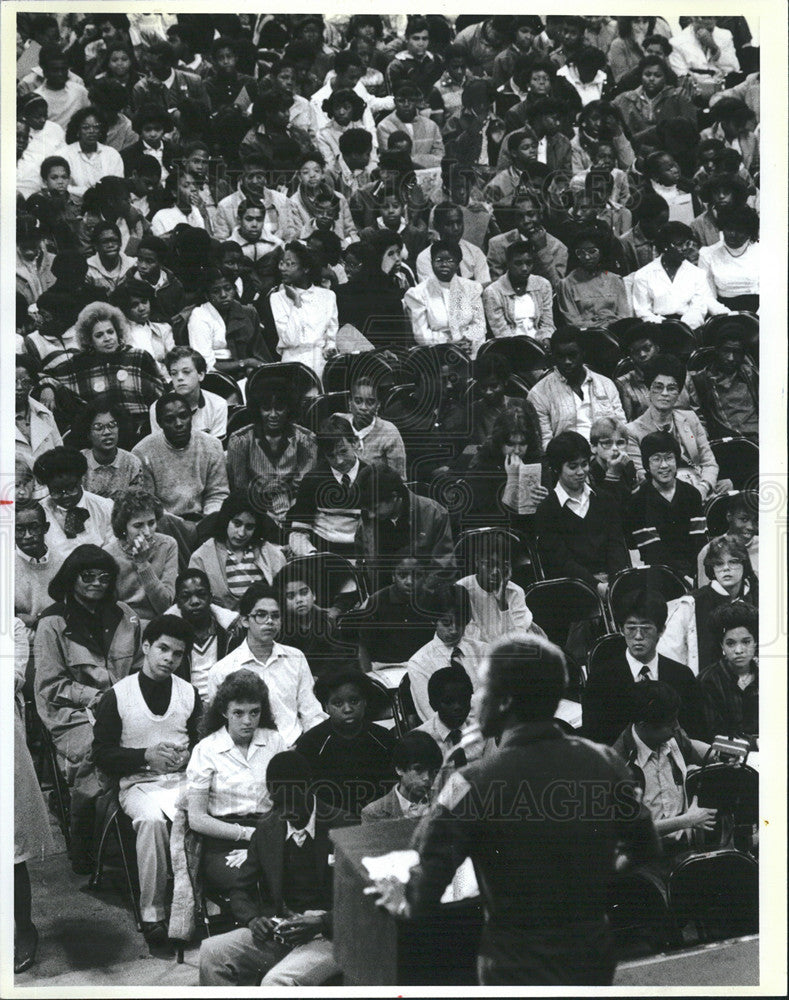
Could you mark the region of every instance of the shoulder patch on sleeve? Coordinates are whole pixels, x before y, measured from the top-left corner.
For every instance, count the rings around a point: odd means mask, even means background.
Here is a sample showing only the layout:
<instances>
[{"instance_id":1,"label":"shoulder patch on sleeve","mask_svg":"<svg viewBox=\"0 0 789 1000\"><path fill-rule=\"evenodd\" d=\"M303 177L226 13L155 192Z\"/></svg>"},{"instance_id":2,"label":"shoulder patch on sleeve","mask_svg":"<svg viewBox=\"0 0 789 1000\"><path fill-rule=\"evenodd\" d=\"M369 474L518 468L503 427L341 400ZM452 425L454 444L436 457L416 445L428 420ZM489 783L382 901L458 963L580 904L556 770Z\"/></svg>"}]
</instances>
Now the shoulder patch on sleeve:
<instances>
[{"instance_id":1,"label":"shoulder patch on sleeve","mask_svg":"<svg viewBox=\"0 0 789 1000\"><path fill-rule=\"evenodd\" d=\"M439 794L436 804L450 811L454 811L465 796L469 791L471 787L468 781L459 772L455 772L451 776Z\"/></svg>"}]
</instances>

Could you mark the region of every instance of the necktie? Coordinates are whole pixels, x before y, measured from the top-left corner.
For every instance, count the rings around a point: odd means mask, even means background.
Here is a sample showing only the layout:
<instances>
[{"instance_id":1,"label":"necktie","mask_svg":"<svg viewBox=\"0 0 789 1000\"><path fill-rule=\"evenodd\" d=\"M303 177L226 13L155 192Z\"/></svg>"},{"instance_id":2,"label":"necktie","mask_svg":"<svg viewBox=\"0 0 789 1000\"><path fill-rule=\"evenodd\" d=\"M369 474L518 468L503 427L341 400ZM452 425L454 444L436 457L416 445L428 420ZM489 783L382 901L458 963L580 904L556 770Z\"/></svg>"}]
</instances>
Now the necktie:
<instances>
[{"instance_id":1,"label":"necktie","mask_svg":"<svg viewBox=\"0 0 789 1000\"><path fill-rule=\"evenodd\" d=\"M450 666L463 669L463 652L459 647L455 647L452 652L450 660Z\"/></svg>"},{"instance_id":2,"label":"necktie","mask_svg":"<svg viewBox=\"0 0 789 1000\"><path fill-rule=\"evenodd\" d=\"M648 666L644 665L639 672L639 682L647 681L650 680L650 671Z\"/></svg>"},{"instance_id":3,"label":"necktie","mask_svg":"<svg viewBox=\"0 0 789 1000\"><path fill-rule=\"evenodd\" d=\"M341 478L341 484L344 489L347 490L350 488L351 483L350 478L348 474L343 474Z\"/></svg>"},{"instance_id":4,"label":"necktie","mask_svg":"<svg viewBox=\"0 0 789 1000\"><path fill-rule=\"evenodd\" d=\"M461 737L461 731L458 727L449 731L447 735L447 739L453 747L457 746L460 741Z\"/></svg>"},{"instance_id":5,"label":"necktie","mask_svg":"<svg viewBox=\"0 0 789 1000\"><path fill-rule=\"evenodd\" d=\"M76 538L78 534L83 533L85 529L85 524L90 515L86 509L78 507L67 509L64 520L64 532L67 538L71 539Z\"/></svg>"},{"instance_id":6,"label":"necktie","mask_svg":"<svg viewBox=\"0 0 789 1000\"><path fill-rule=\"evenodd\" d=\"M460 746L461 730L456 728L449 731L447 735L447 740L451 743L453 748L447 756L447 761L452 763L454 767L458 768L466 766L467 762L467 758L464 749Z\"/></svg>"}]
</instances>

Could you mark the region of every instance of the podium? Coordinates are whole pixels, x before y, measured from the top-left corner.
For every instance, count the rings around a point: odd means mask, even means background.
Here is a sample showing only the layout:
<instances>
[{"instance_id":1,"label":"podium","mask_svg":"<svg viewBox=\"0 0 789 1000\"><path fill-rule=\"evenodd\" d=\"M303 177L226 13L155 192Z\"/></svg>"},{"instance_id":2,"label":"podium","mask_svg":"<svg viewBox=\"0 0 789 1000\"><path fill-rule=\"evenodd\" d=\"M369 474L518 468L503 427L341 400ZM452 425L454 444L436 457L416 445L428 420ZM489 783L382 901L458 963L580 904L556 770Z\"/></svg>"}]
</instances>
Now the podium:
<instances>
[{"instance_id":1,"label":"podium","mask_svg":"<svg viewBox=\"0 0 789 1000\"><path fill-rule=\"evenodd\" d=\"M335 855L334 878L334 958L343 971L344 984L351 986L374 985L477 986L476 959L482 923L482 908L479 898L442 904L437 916L415 921L398 919L376 905L373 897L364 895L363 889L372 884L361 859L409 848L417 820L403 819L338 829L331 832Z\"/></svg>"}]
</instances>

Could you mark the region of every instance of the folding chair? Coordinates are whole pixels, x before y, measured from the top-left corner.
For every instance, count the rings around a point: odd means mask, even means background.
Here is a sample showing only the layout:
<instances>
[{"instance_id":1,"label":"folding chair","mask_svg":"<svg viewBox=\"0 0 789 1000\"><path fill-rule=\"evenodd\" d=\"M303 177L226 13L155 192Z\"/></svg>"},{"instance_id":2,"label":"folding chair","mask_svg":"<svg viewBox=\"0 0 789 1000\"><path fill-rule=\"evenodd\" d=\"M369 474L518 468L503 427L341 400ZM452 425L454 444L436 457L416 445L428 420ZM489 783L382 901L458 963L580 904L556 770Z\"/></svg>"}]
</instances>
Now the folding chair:
<instances>
[{"instance_id":1,"label":"folding chair","mask_svg":"<svg viewBox=\"0 0 789 1000\"><path fill-rule=\"evenodd\" d=\"M634 370L634 366L633 363L629 357L622 357L617 363L611 376L613 379L617 379Z\"/></svg>"},{"instance_id":2,"label":"folding chair","mask_svg":"<svg viewBox=\"0 0 789 1000\"><path fill-rule=\"evenodd\" d=\"M406 731L403 727L403 720L400 714L397 689L390 688L379 678L372 673L367 673L366 677L375 687L380 697L380 705L371 707L371 721L383 723L386 728L393 728L398 738L402 737ZM385 724L391 720L391 727Z\"/></svg>"},{"instance_id":3,"label":"folding chair","mask_svg":"<svg viewBox=\"0 0 789 1000\"><path fill-rule=\"evenodd\" d=\"M694 853L678 862L668 876L668 899L672 916L680 929L692 922L702 942L759 932L759 877L758 862L752 857L739 851L723 849L704 853Z\"/></svg>"},{"instance_id":4,"label":"folding chair","mask_svg":"<svg viewBox=\"0 0 789 1000\"><path fill-rule=\"evenodd\" d=\"M401 680L396 693L400 716L405 732L408 732L420 725L422 721L416 709L411 692L410 679L407 672Z\"/></svg>"},{"instance_id":5,"label":"folding chair","mask_svg":"<svg viewBox=\"0 0 789 1000\"><path fill-rule=\"evenodd\" d=\"M352 355L348 354L341 354L327 360L322 375L323 388L326 393L337 392L346 392L350 387L349 371Z\"/></svg>"},{"instance_id":6,"label":"folding chair","mask_svg":"<svg viewBox=\"0 0 789 1000\"><path fill-rule=\"evenodd\" d=\"M690 374L695 374L705 368L710 362L714 355L714 348L708 346L697 348L692 352L687 361L687 369Z\"/></svg>"},{"instance_id":7,"label":"folding chair","mask_svg":"<svg viewBox=\"0 0 789 1000\"><path fill-rule=\"evenodd\" d=\"M667 602L677 599L688 592L687 584L677 573L668 567L660 565L652 565L644 567L629 567L618 572L610 583L607 600L610 620L614 627L618 627L622 622L627 604L639 590L652 590L660 593Z\"/></svg>"},{"instance_id":8,"label":"folding chair","mask_svg":"<svg viewBox=\"0 0 789 1000\"><path fill-rule=\"evenodd\" d=\"M227 374L217 371L206 372L202 384L202 388L221 397L227 401L229 405L243 405L243 395L237 380Z\"/></svg>"},{"instance_id":9,"label":"folding chair","mask_svg":"<svg viewBox=\"0 0 789 1000\"><path fill-rule=\"evenodd\" d=\"M723 315L710 317L701 328L699 335L701 345L714 347L718 340L721 330L729 326L736 326L745 332L747 345L746 349L758 365L759 351L759 320L754 314L747 312L739 312L731 315Z\"/></svg>"},{"instance_id":10,"label":"folding chair","mask_svg":"<svg viewBox=\"0 0 789 1000\"><path fill-rule=\"evenodd\" d=\"M315 596L315 603L321 608L330 608L340 595L354 592L348 585L352 582L360 602L368 596L363 576L350 561L342 556L329 552L317 552L309 555L298 557L290 562L292 567L297 565Z\"/></svg>"},{"instance_id":11,"label":"folding chair","mask_svg":"<svg viewBox=\"0 0 789 1000\"><path fill-rule=\"evenodd\" d=\"M606 327L590 327L581 329L581 333L585 359L591 369L610 378L612 377L617 364L622 356L622 350L615 336Z\"/></svg>"},{"instance_id":12,"label":"folding chair","mask_svg":"<svg viewBox=\"0 0 789 1000\"><path fill-rule=\"evenodd\" d=\"M121 808L118 799L117 790L111 789L98 798L96 808L96 831L98 835L98 847L96 851L94 870L88 885L92 889L101 889L109 844L114 840L117 849L120 865L138 932L142 930L142 920L138 897L138 884L136 876L136 859L135 836L131 821Z\"/></svg>"},{"instance_id":13,"label":"folding chair","mask_svg":"<svg viewBox=\"0 0 789 1000\"><path fill-rule=\"evenodd\" d=\"M705 762L701 769L692 772L686 779L686 795L689 802L697 796L700 806L718 809L718 816L714 831L698 831L697 843L706 850L730 848L736 843L751 847L753 826L759 822L759 774L746 763L737 764L721 761L711 763Z\"/></svg>"},{"instance_id":14,"label":"folding chair","mask_svg":"<svg viewBox=\"0 0 789 1000\"><path fill-rule=\"evenodd\" d=\"M759 496L757 492L752 490L741 491L735 490L713 498L708 502L705 512L709 537L714 538L725 534L727 529L727 513L734 499L743 495L754 518L758 520L759 506Z\"/></svg>"},{"instance_id":15,"label":"folding chair","mask_svg":"<svg viewBox=\"0 0 789 1000\"><path fill-rule=\"evenodd\" d=\"M565 646L571 626L576 623L597 621L605 627L606 621L606 611L598 593L582 581L567 577L539 581L530 586L526 592L526 603L532 613L535 623L541 627L551 641L560 646Z\"/></svg>"},{"instance_id":16,"label":"folding chair","mask_svg":"<svg viewBox=\"0 0 789 1000\"><path fill-rule=\"evenodd\" d=\"M508 364L513 374L520 376L530 384L537 381L539 377L538 373L543 373L551 367L551 363L545 352L536 341L529 337L523 336L497 338L487 341L480 346L477 357L478 359L489 354L501 356Z\"/></svg>"},{"instance_id":17,"label":"folding chair","mask_svg":"<svg viewBox=\"0 0 789 1000\"><path fill-rule=\"evenodd\" d=\"M719 467L719 479L730 479L736 489L752 488L758 481L759 469L759 446L749 440L741 437L724 437L709 442Z\"/></svg>"},{"instance_id":18,"label":"folding chair","mask_svg":"<svg viewBox=\"0 0 789 1000\"><path fill-rule=\"evenodd\" d=\"M250 377L247 382L246 391L247 399L252 388L258 380L263 379L273 374L286 380L296 387L302 399L308 396L320 395L323 391L321 379L314 370L299 362L277 362L272 364L261 365Z\"/></svg>"},{"instance_id":19,"label":"folding chair","mask_svg":"<svg viewBox=\"0 0 789 1000\"><path fill-rule=\"evenodd\" d=\"M314 398L308 404L303 418L304 426L315 433L326 418L334 413L347 413L349 404L348 399L348 392L329 392Z\"/></svg>"},{"instance_id":20,"label":"folding chair","mask_svg":"<svg viewBox=\"0 0 789 1000\"><path fill-rule=\"evenodd\" d=\"M652 952L678 946L682 943L669 906L668 892L665 883L658 873L647 867L636 867L615 875L611 880L608 887L607 911L618 950L624 950L625 942L632 942L634 938L646 939Z\"/></svg>"},{"instance_id":21,"label":"folding chair","mask_svg":"<svg viewBox=\"0 0 789 1000\"><path fill-rule=\"evenodd\" d=\"M587 678L591 677L600 667L607 664L614 658L622 655L626 647L624 637L620 632L606 634L597 639L589 652L587 666Z\"/></svg>"},{"instance_id":22,"label":"folding chair","mask_svg":"<svg viewBox=\"0 0 789 1000\"><path fill-rule=\"evenodd\" d=\"M470 528L460 533L454 549L456 563L462 575L467 575L475 571L475 554L488 538L492 541L495 536L503 537L507 542L513 582L525 589L542 578L541 568L536 560L534 548L527 539L504 527L492 526L493 527Z\"/></svg>"},{"instance_id":23,"label":"folding chair","mask_svg":"<svg viewBox=\"0 0 789 1000\"><path fill-rule=\"evenodd\" d=\"M247 406L241 406L236 408L228 415L226 435L226 441L232 433L252 424L253 420L253 414Z\"/></svg>"},{"instance_id":24,"label":"folding chair","mask_svg":"<svg viewBox=\"0 0 789 1000\"><path fill-rule=\"evenodd\" d=\"M675 356L686 362L699 345L696 335L686 324L676 320L666 320L660 326L661 351Z\"/></svg>"},{"instance_id":25,"label":"folding chair","mask_svg":"<svg viewBox=\"0 0 789 1000\"><path fill-rule=\"evenodd\" d=\"M42 764L46 766L51 776L52 785L51 800L58 822L66 844L67 852L71 847L70 810L71 802L69 788L61 767L58 753L53 740L46 726L40 723L40 737L43 754Z\"/></svg>"}]
</instances>

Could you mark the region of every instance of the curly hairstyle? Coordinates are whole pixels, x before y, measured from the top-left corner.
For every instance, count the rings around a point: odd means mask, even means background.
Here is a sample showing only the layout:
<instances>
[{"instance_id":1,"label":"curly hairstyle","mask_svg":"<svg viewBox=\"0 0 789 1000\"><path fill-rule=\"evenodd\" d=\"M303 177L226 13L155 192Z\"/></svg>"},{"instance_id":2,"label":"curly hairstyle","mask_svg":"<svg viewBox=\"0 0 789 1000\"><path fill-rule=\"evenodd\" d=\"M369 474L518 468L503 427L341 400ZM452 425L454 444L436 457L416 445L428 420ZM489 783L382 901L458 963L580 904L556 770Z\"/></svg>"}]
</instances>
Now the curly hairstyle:
<instances>
[{"instance_id":1,"label":"curly hairstyle","mask_svg":"<svg viewBox=\"0 0 789 1000\"><path fill-rule=\"evenodd\" d=\"M202 739L224 727L227 722L226 715L229 705L233 701L244 703L260 703L261 711L258 728L276 730L276 726L271 708L268 689L264 681L252 670L241 669L228 675L219 686L213 699L208 705L203 715L200 725L200 734Z\"/></svg>"},{"instance_id":2,"label":"curly hairstyle","mask_svg":"<svg viewBox=\"0 0 789 1000\"><path fill-rule=\"evenodd\" d=\"M77 141L79 130L87 118L92 117L96 118L100 126L99 141L102 142L106 139L106 117L104 112L100 108L90 105L80 109L73 114L68 123L66 130L66 141L68 145Z\"/></svg>"},{"instance_id":3,"label":"curly hairstyle","mask_svg":"<svg viewBox=\"0 0 789 1000\"><path fill-rule=\"evenodd\" d=\"M128 327L126 319L121 310L107 303L97 301L89 304L80 312L75 325L79 345L82 351L89 353L93 352L92 333L96 323L105 320L111 322L118 336L119 346L124 346L128 343L127 336Z\"/></svg>"},{"instance_id":4,"label":"curly hairstyle","mask_svg":"<svg viewBox=\"0 0 789 1000\"><path fill-rule=\"evenodd\" d=\"M122 540L125 536L128 522L133 516L144 513L152 512L157 520L163 515L163 507L161 501L153 494L144 489L135 488L121 491L114 496L114 503L111 515L111 526L116 537Z\"/></svg>"},{"instance_id":5,"label":"curly hairstyle","mask_svg":"<svg viewBox=\"0 0 789 1000\"><path fill-rule=\"evenodd\" d=\"M120 438L125 439L131 429L131 420L125 409L108 395L103 395L95 398L79 411L72 423L72 441L82 449L91 448L90 437L90 430L93 422L99 414L110 414L117 424Z\"/></svg>"}]
</instances>

